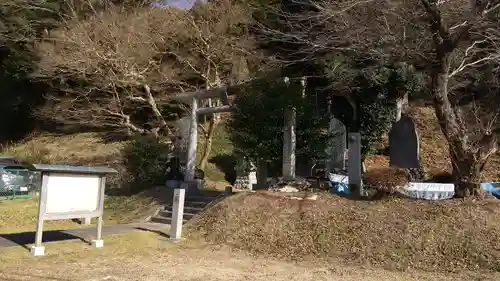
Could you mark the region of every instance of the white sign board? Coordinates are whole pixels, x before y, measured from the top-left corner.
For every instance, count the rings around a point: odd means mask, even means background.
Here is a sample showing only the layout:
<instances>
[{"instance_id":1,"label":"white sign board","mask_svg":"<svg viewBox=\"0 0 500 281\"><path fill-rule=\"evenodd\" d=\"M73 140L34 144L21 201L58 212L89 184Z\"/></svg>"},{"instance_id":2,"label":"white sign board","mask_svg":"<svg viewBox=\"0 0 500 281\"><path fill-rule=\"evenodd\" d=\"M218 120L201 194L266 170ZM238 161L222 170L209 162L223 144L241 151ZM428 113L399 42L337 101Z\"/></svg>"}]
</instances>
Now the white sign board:
<instances>
[{"instance_id":1,"label":"white sign board","mask_svg":"<svg viewBox=\"0 0 500 281\"><path fill-rule=\"evenodd\" d=\"M42 244L43 229L44 221L51 220L81 218L89 220L93 217L97 217L97 224L96 239L92 240L92 244L96 247L103 247L102 233L105 186L106 175L116 173L116 170L104 167L88 167L78 166L56 165L34 164L33 169L42 174L42 182L40 190L36 231L34 244L31 248L31 254L35 256L43 256L45 252L45 248Z\"/></svg>"},{"instance_id":2,"label":"white sign board","mask_svg":"<svg viewBox=\"0 0 500 281\"><path fill-rule=\"evenodd\" d=\"M47 194L46 209L46 214L81 212L98 212L100 192L100 181L101 177L97 175L52 174L50 175L47 181L46 190Z\"/></svg>"}]
</instances>

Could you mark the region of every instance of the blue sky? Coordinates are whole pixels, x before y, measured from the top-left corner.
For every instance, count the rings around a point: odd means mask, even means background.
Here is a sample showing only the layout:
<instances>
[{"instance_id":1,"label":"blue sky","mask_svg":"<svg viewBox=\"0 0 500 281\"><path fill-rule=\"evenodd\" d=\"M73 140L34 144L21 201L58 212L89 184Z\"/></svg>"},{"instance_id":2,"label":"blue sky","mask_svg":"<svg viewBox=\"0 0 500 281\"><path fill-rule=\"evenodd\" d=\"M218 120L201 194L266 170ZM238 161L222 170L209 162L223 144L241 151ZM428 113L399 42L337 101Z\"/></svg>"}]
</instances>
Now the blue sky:
<instances>
[{"instance_id":1,"label":"blue sky","mask_svg":"<svg viewBox=\"0 0 500 281\"><path fill-rule=\"evenodd\" d=\"M187 9L191 8L196 1L197 0L159 0L152 5L157 6L174 6L174 7ZM205 2L207 0L203 1Z\"/></svg>"}]
</instances>

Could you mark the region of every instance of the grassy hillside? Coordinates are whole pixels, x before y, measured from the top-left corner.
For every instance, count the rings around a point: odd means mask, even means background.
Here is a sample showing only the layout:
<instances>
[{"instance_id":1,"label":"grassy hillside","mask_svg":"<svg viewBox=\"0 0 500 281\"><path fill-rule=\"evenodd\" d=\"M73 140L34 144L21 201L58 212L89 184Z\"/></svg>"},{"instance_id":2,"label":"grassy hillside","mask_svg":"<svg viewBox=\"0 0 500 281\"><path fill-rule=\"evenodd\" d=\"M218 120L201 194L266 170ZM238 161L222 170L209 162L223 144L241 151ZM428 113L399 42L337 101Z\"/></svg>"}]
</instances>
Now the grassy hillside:
<instances>
[{"instance_id":1,"label":"grassy hillside","mask_svg":"<svg viewBox=\"0 0 500 281\"><path fill-rule=\"evenodd\" d=\"M95 133L84 133L64 135L42 133L40 134L35 134L18 143L13 143L9 145L5 145L0 151L0 155L16 156L20 160L32 163L66 164L99 166L100 165L110 166L124 172L123 162L124 162L122 151L128 141L111 141L105 140L101 134ZM225 175L221 168L220 158L229 158L232 152L232 145L229 140L223 126L219 126L215 135L212 152L206 171L208 178L213 181L224 181ZM200 159L204 142L204 138L200 137L198 145L198 156Z\"/></svg>"}]
</instances>

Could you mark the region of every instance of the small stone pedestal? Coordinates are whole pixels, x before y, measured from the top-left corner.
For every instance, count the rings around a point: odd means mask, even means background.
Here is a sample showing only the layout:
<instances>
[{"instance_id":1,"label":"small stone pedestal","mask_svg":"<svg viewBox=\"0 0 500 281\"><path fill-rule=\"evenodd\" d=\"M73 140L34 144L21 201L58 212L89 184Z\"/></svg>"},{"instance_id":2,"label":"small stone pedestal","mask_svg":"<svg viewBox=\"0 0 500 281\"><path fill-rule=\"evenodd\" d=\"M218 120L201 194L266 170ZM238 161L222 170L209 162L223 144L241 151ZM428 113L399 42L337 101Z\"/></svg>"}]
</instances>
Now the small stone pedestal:
<instances>
[{"instance_id":1,"label":"small stone pedestal","mask_svg":"<svg viewBox=\"0 0 500 281\"><path fill-rule=\"evenodd\" d=\"M96 248L103 248L104 245L104 241L102 240L92 240L91 243L92 246Z\"/></svg>"},{"instance_id":2,"label":"small stone pedestal","mask_svg":"<svg viewBox=\"0 0 500 281\"><path fill-rule=\"evenodd\" d=\"M256 170L255 166L250 161L246 159L242 159L235 168L237 177L236 176L236 180L233 186L237 189L244 190L251 190L253 189L253 185L257 183Z\"/></svg>"}]
</instances>

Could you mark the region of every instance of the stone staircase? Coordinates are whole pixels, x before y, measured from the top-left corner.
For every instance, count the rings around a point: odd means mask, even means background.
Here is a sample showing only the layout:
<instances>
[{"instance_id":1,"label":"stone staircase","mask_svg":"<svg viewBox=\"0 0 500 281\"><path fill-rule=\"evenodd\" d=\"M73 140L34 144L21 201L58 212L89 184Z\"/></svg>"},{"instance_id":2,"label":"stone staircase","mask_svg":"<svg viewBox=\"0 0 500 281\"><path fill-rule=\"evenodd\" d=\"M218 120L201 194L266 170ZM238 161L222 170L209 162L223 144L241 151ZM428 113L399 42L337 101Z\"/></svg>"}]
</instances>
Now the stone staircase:
<instances>
[{"instance_id":1,"label":"stone staircase","mask_svg":"<svg viewBox=\"0 0 500 281\"><path fill-rule=\"evenodd\" d=\"M213 191L198 191L196 192L192 192L186 193L185 199L183 219L184 224L196 217L198 214L208 207L212 205L225 196L225 192ZM173 210L172 204L168 204L163 206L159 209L155 215L150 218L150 222L166 224L170 225L172 220Z\"/></svg>"}]
</instances>

